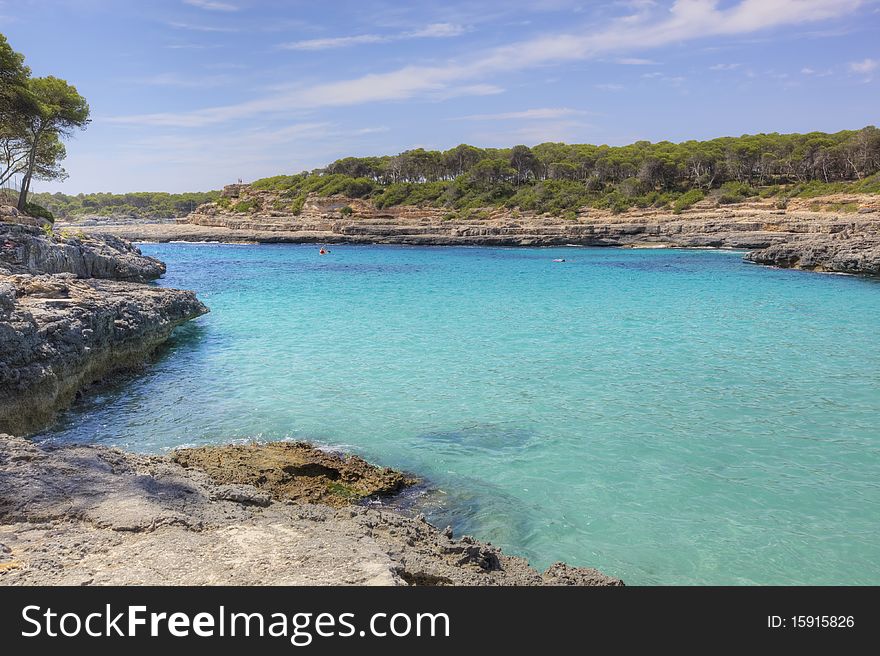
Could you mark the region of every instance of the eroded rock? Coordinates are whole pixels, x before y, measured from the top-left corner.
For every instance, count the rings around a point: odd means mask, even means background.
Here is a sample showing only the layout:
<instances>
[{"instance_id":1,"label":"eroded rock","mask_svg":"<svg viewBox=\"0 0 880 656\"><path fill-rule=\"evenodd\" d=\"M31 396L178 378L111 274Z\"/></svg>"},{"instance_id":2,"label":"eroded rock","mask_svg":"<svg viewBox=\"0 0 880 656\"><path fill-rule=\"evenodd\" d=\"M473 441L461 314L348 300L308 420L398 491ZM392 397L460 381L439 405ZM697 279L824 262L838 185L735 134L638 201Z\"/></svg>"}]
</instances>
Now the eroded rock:
<instances>
[{"instance_id":1,"label":"eroded rock","mask_svg":"<svg viewBox=\"0 0 880 656\"><path fill-rule=\"evenodd\" d=\"M618 580L589 569L557 565L542 576L520 558L508 556L495 547L469 537L456 539L425 521L382 509L358 504L353 497L342 507L305 503L284 497L284 487L274 487L281 497L249 484L222 482L225 459L237 477L251 477L243 469L259 466L260 459L249 452L267 449L269 467L283 466L283 455L290 454L293 467L301 467L306 444L280 450L271 445L249 445L246 459L225 447L217 447L213 458L206 457L211 447L197 450L214 475L195 466L183 467L172 457L142 456L96 446L41 447L21 438L0 435L0 544L5 545L0 561L15 564L0 570L0 584L235 585L620 585ZM311 447L318 462L327 455Z\"/></svg>"}]
</instances>

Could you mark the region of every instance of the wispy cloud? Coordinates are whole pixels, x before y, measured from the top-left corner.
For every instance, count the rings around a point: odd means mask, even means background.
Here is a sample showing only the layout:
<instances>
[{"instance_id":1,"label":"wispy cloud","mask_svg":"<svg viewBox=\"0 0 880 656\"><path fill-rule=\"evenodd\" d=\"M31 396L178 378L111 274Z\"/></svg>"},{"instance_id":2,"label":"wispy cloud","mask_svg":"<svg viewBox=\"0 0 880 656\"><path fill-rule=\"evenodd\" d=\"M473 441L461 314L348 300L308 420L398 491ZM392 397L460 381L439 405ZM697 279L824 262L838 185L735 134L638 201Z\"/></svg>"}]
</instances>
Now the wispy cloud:
<instances>
[{"instance_id":1,"label":"wispy cloud","mask_svg":"<svg viewBox=\"0 0 880 656\"><path fill-rule=\"evenodd\" d=\"M213 33L228 33L237 32L238 28L230 27L212 26L182 22L172 22L168 24L173 28L181 30L186 30Z\"/></svg>"},{"instance_id":2,"label":"wispy cloud","mask_svg":"<svg viewBox=\"0 0 880 656\"><path fill-rule=\"evenodd\" d=\"M741 63L719 63L709 67L709 70L716 71L728 71L735 70L741 67Z\"/></svg>"},{"instance_id":3,"label":"wispy cloud","mask_svg":"<svg viewBox=\"0 0 880 656\"><path fill-rule=\"evenodd\" d=\"M531 109L520 111L499 113L477 114L453 118L452 120L485 121L506 120L540 120L557 119L570 116L586 114L588 112L571 108L564 108L543 108Z\"/></svg>"},{"instance_id":4,"label":"wispy cloud","mask_svg":"<svg viewBox=\"0 0 880 656\"><path fill-rule=\"evenodd\" d=\"M211 0L183 0L184 3L198 8L210 11L229 12L235 12L240 10L240 7L231 3Z\"/></svg>"},{"instance_id":5,"label":"wispy cloud","mask_svg":"<svg viewBox=\"0 0 880 656\"><path fill-rule=\"evenodd\" d=\"M831 69L817 70L809 67L805 67L800 70L802 75L809 76L822 77L826 77L832 75L833 71Z\"/></svg>"},{"instance_id":6,"label":"wispy cloud","mask_svg":"<svg viewBox=\"0 0 880 656\"><path fill-rule=\"evenodd\" d=\"M867 58L863 60L849 63L849 68L853 73L866 76L871 76L880 66L880 61L871 58Z\"/></svg>"},{"instance_id":7,"label":"wispy cloud","mask_svg":"<svg viewBox=\"0 0 880 656\"><path fill-rule=\"evenodd\" d=\"M216 45L212 45L191 43L178 43L174 44L169 44L165 46L165 48L175 50L199 50L217 47Z\"/></svg>"},{"instance_id":8,"label":"wispy cloud","mask_svg":"<svg viewBox=\"0 0 880 656\"><path fill-rule=\"evenodd\" d=\"M323 38L304 40L282 44L280 47L284 49L295 50L322 50L340 48L373 43L380 43L388 41L388 37L372 34L353 35L355 36Z\"/></svg>"},{"instance_id":9,"label":"wispy cloud","mask_svg":"<svg viewBox=\"0 0 880 656\"><path fill-rule=\"evenodd\" d=\"M659 62L650 59L644 58L628 57L623 58L616 59L616 63L623 65L636 66L648 66L659 65Z\"/></svg>"},{"instance_id":10,"label":"wispy cloud","mask_svg":"<svg viewBox=\"0 0 880 656\"><path fill-rule=\"evenodd\" d=\"M609 91L614 92L621 91L625 88L624 85L619 84L615 83L601 83L595 85L595 88L605 91Z\"/></svg>"},{"instance_id":11,"label":"wispy cloud","mask_svg":"<svg viewBox=\"0 0 880 656\"><path fill-rule=\"evenodd\" d=\"M177 73L171 73L169 72L132 80L134 83L146 85L179 88L214 88L231 84L235 79L227 75L215 75L192 77L187 77Z\"/></svg>"},{"instance_id":12,"label":"wispy cloud","mask_svg":"<svg viewBox=\"0 0 880 656\"><path fill-rule=\"evenodd\" d=\"M406 38L446 38L459 36L466 31L463 25L451 23L434 23L408 33L404 33Z\"/></svg>"},{"instance_id":13,"label":"wispy cloud","mask_svg":"<svg viewBox=\"0 0 880 656\"><path fill-rule=\"evenodd\" d=\"M461 25L450 23L434 23L415 30L384 35L376 34L364 34L347 36L311 39L285 43L279 46L284 49L312 51L349 47L366 44L385 43L409 39L432 38L447 38L459 36L467 30Z\"/></svg>"},{"instance_id":14,"label":"wispy cloud","mask_svg":"<svg viewBox=\"0 0 880 656\"><path fill-rule=\"evenodd\" d=\"M266 113L286 113L308 109L410 99L435 95L453 87L477 83L488 78L495 82L497 75L568 62L593 59L603 56L649 50L671 44L710 38L740 35L834 18L850 13L863 4L863 0L741 0L737 4L721 6L717 0L678 0L669 8L646 5L628 16L611 21L606 26L547 35L469 54L466 58L450 60L434 66L409 66L383 73L373 73L356 78L306 86L238 104L185 112L116 117L116 122L187 127L209 125ZM684 78L668 77L663 80L674 85L682 84ZM871 66L861 61L860 66Z\"/></svg>"}]
</instances>

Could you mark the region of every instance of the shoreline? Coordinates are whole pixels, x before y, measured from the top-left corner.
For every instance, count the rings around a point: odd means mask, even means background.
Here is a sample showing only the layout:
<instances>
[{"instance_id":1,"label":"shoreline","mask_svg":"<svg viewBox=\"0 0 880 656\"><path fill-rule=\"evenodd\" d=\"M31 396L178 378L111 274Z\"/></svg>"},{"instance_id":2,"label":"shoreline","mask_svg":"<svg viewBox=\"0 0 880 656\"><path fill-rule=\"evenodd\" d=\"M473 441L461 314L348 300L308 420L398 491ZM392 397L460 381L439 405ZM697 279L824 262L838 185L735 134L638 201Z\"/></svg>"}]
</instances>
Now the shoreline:
<instances>
[{"instance_id":1,"label":"shoreline","mask_svg":"<svg viewBox=\"0 0 880 656\"><path fill-rule=\"evenodd\" d=\"M89 234L111 234L135 242L167 243L292 244L368 244L414 246L536 247L587 247L721 249L744 251L745 260L765 265L814 271L880 275L880 208L874 195L854 196L861 204L859 212L832 211L842 197L830 196L792 204L789 209L778 209L766 200L719 206L704 201L680 213L653 208L637 209L618 214L603 210L582 210L572 219L499 208L485 208L475 216L448 218L442 209L416 206L376 207L370 203L341 196L310 196L298 215L272 210L278 198L277 193L250 189L247 185L233 185L224 189L224 197L243 199L259 210L239 214L212 202L201 206L188 216L173 223L63 224ZM347 216L340 215L340 207L354 208Z\"/></svg>"},{"instance_id":2,"label":"shoreline","mask_svg":"<svg viewBox=\"0 0 880 656\"><path fill-rule=\"evenodd\" d=\"M507 555L492 545L431 526L422 516L408 517L398 511L364 506L365 500L396 493L416 482L408 476L301 442L178 449L165 456L142 455L99 446L38 444L23 437L45 428L71 401L120 373L150 365L152 355L178 326L209 311L191 292L147 284L165 272L165 265L117 237L106 235L55 236L33 225L0 222L0 543L0 585L623 585L620 580L592 569L557 564L540 574L522 558Z\"/></svg>"},{"instance_id":3,"label":"shoreline","mask_svg":"<svg viewBox=\"0 0 880 656\"><path fill-rule=\"evenodd\" d=\"M0 435L0 585L466 585L535 586L550 585L623 586L623 582L593 569L556 563L540 574L527 561L468 536L455 537L450 528L439 530L421 516L409 517L395 510L363 504L366 500L392 494L414 481L397 472L372 465L355 456L339 456L304 443L271 443L178 449L165 456L145 456L99 446L42 447L22 438Z\"/></svg>"}]
</instances>

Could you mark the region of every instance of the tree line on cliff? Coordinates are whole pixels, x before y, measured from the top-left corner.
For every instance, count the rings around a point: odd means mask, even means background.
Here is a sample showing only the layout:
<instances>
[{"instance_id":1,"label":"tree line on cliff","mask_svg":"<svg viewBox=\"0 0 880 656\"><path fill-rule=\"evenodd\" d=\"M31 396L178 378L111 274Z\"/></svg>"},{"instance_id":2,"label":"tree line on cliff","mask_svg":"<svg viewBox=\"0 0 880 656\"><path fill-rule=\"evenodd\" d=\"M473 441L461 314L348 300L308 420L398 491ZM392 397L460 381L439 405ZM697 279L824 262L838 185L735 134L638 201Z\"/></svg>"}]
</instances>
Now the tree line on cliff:
<instances>
[{"instance_id":1,"label":"tree line on cliff","mask_svg":"<svg viewBox=\"0 0 880 656\"><path fill-rule=\"evenodd\" d=\"M52 76L32 77L30 69L25 65L23 56L12 49L4 35L0 34L0 189L14 181L18 183L17 207L20 211L48 216L43 209L28 202L32 180L52 180L65 178L66 174L60 163L67 154L62 140L78 129L84 128L89 123L89 105L75 88L64 80Z\"/></svg>"},{"instance_id":2,"label":"tree line on cliff","mask_svg":"<svg viewBox=\"0 0 880 656\"><path fill-rule=\"evenodd\" d=\"M296 211L310 192L322 195L342 194L357 198L369 198L380 207L407 204L443 206L458 210L501 205L558 214L570 213L582 206L603 207L619 212L634 206L670 207L678 212L713 192L720 203L734 203L753 196L778 197L783 205L786 197L815 195L843 190L880 192L880 130L870 125L860 130L833 133L785 134L758 134L679 143L641 141L626 146L544 143L530 148L521 144L508 149L480 148L464 144L446 151L414 149L395 156L342 158L321 169L290 176L278 176L255 181L254 188L281 191L290 201L288 209Z\"/></svg>"}]
</instances>

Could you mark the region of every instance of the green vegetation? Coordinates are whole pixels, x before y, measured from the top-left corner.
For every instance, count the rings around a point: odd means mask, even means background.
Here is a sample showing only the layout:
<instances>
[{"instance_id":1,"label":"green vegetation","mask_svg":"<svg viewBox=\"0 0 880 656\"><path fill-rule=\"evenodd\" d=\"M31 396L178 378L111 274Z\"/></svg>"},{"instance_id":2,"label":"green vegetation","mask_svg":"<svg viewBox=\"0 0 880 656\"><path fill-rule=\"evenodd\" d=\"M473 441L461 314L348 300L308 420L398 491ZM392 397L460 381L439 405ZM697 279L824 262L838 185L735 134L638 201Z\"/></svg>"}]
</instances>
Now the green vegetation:
<instances>
[{"instance_id":1,"label":"green vegetation","mask_svg":"<svg viewBox=\"0 0 880 656\"><path fill-rule=\"evenodd\" d=\"M257 201L253 199L247 200L242 200L232 205L231 209L236 212L245 213L252 212L258 209L259 205Z\"/></svg>"},{"instance_id":2,"label":"green vegetation","mask_svg":"<svg viewBox=\"0 0 880 656\"><path fill-rule=\"evenodd\" d=\"M642 141L623 147L545 143L531 148L521 145L506 149L482 149L463 144L447 151L410 150L396 156L344 158L316 171L261 179L252 184L254 189L281 192L297 213L310 192L324 197L336 194L372 200L379 208L405 204L449 208L461 216L476 208L497 206L552 214L569 218L582 206L621 212L634 207L670 208L679 213L706 199L720 204L741 202L750 198L778 198L777 206L784 205L789 198L840 192L880 193L880 129L870 126L857 131L799 134L763 134L679 143Z\"/></svg>"},{"instance_id":3,"label":"green vegetation","mask_svg":"<svg viewBox=\"0 0 880 656\"><path fill-rule=\"evenodd\" d=\"M220 193L216 191L173 194L162 192L143 192L120 194L100 193L71 196L60 193L35 193L30 195L31 199L59 219L72 220L86 216L124 216L143 219L170 218L185 216L201 204L212 201L225 202L224 208L231 206L228 198L220 198ZM29 214L35 214L28 209Z\"/></svg>"},{"instance_id":4,"label":"green vegetation","mask_svg":"<svg viewBox=\"0 0 880 656\"><path fill-rule=\"evenodd\" d=\"M677 214L681 213L703 199L705 196L704 192L700 189L693 189L681 195L673 204L673 211Z\"/></svg>"},{"instance_id":5,"label":"green vegetation","mask_svg":"<svg viewBox=\"0 0 880 656\"><path fill-rule=\"evenodd\" d=\"M31 202L26 202L25 212L31 216L45 219L50 222L54 222L55 218L52 212L37 203Z\"/></svg>"},{"instance_id":6,"label":"green vegetation","mask_svg":"<svg viewBox=\"0 0 880 656\"><path fill-rule=\"evenodd\" d=\"M66 173L59 163L67 156L62 140L88 124L90 111L88 104L72 85L57 77L32 78L30 69L24 64L24 57L11 48L5 36L0 33L0 186L20 177L21 181L17 207L21 212L29 209L28 197L33 179L53 180L66 178Z\"/></svg>"}]
</instances>

